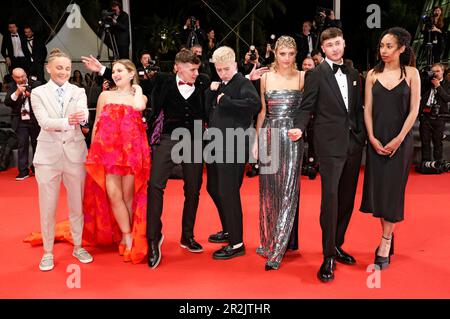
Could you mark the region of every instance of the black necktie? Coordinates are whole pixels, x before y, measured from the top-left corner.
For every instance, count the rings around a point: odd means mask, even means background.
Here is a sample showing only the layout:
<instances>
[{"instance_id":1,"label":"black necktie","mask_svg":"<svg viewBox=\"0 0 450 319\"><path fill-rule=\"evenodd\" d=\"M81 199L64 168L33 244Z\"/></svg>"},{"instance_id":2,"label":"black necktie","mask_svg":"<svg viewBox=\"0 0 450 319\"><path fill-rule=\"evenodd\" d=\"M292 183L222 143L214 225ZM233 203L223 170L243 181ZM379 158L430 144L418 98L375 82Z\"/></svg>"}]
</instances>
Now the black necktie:
<instances>
[{"instance_id":1,"label":"black necktie","mask_svg":"<svg viewBox=\"0 0 450 319\"><path fill-rule=\"evenodd\" d=\"M344 64L340 65L333 63L333 72L336 73L340 68L342 72L344 74L348 74L348 67Z\"/></svg>"}]
</instances>

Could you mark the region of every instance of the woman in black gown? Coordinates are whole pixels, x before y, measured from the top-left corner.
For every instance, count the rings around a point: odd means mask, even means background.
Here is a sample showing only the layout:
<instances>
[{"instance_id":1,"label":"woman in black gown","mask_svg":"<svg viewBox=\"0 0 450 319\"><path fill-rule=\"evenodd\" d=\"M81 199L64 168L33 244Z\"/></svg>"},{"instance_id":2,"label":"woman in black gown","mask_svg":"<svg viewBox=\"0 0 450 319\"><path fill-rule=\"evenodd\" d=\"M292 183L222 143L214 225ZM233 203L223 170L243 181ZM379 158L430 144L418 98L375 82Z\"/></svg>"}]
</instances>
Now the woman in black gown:
<instances>
[{"instance_id":1,"label":"woman in black gown","mask_svg":"<svg viewBox=\"0 0 450 319\"><path fill-rule=\"evenodd\" d=\"M362 203L360 210L365 213L372 213L374 217L380 218L382 227L382 234L381 241L375 253L375 264L384 270L390 263L390 257L394 251L393 232L395 223L402 221L404 217L404 204L405 190L413 154L413 139L411 130L418 114L420 98L420 79L418 70L414 67L415 63L414 54L409 44L411 39L410 34L404 29L396 27L387 30L383 33L379 42L379 55L381 59L374 69L369 71L366 81L365 104L364 116L369 140L367 151Z\"/></svg>"}]
</instances>

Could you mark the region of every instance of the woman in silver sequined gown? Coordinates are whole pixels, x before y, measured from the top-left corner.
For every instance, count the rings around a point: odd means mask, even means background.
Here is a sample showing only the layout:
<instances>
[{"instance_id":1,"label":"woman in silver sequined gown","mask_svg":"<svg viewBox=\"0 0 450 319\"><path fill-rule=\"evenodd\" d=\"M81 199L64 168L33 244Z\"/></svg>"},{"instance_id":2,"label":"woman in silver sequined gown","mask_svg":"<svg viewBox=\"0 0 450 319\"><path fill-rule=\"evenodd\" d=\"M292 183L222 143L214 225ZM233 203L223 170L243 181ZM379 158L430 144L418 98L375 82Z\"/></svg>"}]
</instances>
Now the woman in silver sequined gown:
<instances>
[{"instance_id":1,"label":"woman in silver sequined gown","mask_svg":"<svg viewBox=\"0 0 450 319\"><path fill-rule=\"evenodd\" d=\"M261 243L257 253L267 258L265 270L278 269L289 242L299 204L300 176L304 148L303 139L293 143L288 137L287 132L293 125L293 121L297 113L301 101L304 78L304 73L295 70L295 58L296 48L294 38L283 36L278 39L275 48L275 55L276 59L270 72L266 73L261 80L261 94L264 99L262 111L258 116L257 126L259 145L257 154L253 153L259 157L260 165L260 235Z\"/></svg>"}]
</instances>

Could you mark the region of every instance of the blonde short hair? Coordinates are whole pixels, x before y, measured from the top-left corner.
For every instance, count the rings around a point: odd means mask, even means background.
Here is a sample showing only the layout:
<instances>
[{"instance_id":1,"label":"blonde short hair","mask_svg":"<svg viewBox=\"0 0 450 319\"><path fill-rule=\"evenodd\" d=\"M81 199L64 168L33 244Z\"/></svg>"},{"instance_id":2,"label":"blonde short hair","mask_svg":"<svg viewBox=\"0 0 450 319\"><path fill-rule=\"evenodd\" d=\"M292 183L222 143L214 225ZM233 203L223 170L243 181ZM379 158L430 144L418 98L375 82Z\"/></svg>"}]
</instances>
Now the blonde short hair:
<instances>
[{"instance_id":1,"label":"blonde short hair","mask_svg":"<svg viewBox=\"0 0 450 319\"><path fill-rule=\"evenodd\" d=\"M222 46L215 50L212 56L212 62L215 63L219 63L236 62L236 58L235 53L233 49L227 46Z\"/></svg>"},{"instance_id":2,"label":"blonde short hair","mask_svg":"<svg viewBox=\"0 0 450 319\"><path fill-rule=\"evenodd\" d=\"M71 59L69 55L62 51L58 48L53 48L50 52L48 58L48 63L49 63L56 58L63 57L69 59L71 62Z\"/></svg>"}]
</instances>

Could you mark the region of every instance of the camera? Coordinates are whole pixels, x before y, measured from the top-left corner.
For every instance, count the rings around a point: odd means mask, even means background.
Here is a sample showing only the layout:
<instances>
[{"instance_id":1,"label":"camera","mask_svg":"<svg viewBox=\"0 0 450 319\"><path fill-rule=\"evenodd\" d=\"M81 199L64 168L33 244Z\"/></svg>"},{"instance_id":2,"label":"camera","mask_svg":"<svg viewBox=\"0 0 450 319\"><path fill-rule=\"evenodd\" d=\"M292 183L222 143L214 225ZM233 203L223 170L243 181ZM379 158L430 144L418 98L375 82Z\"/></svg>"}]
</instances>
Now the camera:
<instances>
[{"instance_id":1,"label":"camera","mask_svg":"<svg viewBox=\"0 0 450 319\"><path fill-rule=\"evenodd\" d=\"M307 159L306 163L302 166L301 175L308 176L308 177L310 180L314 180L315 179L317 175L319 170L319 166L318 164L313 157L311 157Z\"/></svg>"},{"instance_id":2,"label":"camera","mask_svg":"<svg viewBox=\"0 0 450 319\"><path fill-rule=\"evenodd\" d=\"M196 28L196 24L197 20L195 16L192 16L188 19L190 19L190 25L191 29L195 29Z\"/></svg>"},{"instance_id":3,"label":"camera","mask_svg":"<svg viewBox=\"0 0 450 319\"><path fill-rule=\"evenodd\" d=\"M31 93L32 88L31 87L29 84L27 84L23 87L25 87L25 91L29 93Z\"/></svg>"},{"instance_id":4,"label":"camera","mask_svg":"<svg viewBox=\"0 0 450 319\"><path fill-rule=\"evenodd\" d=\"M430 16L426 15L424 15L421 17L421 21L422 21L424 25L426 30L431 30L433 26L433 22Z\"/></svg>"},{"instance_id":5,"label":"camera","mask_svg":"<svg viewBox=\"0 0 450 319\"><path fill-rule=\"evenodd\" d=\"M101 13L101 18L99 21L100 26L107 28L111 26L110 23L112 23L113 17L115 14L115 12L114 11L102 10Z\"/></svg>"},{"instance_id":6,"label":"camera","mask_svg":"<svg viewBox=\"0 0 450 319\"><path fill-rule=\"evenodd\" d=\"M254 45L251 45L250 48L250 60L253 61L257 60L256 51L256 49Z\"/></svg>"},{"instance_id":7,"label":"camera","mask_svg":"<svg viewBox=\"0 0 450 319\"><path fill-rule=\"evenodd\" d=\"M440 174L444 172L449 172L450 168L450 162L446 161L447 160L444 160L440 161L423 161L418 167L417 165L415 170L419 173L424 174Z\"/></svg>"},{"instance_id":8,"label":"camera","mask_svg":"<svg viewBox=\"0 0 450 319\"><path fill-rule=\"evenodd\" d=\"M274 49L274 48L276 41L276 36L275 34L271 34L269 40L268 44L270 44L272 49Z\"/></svg>"}]
</instances>

